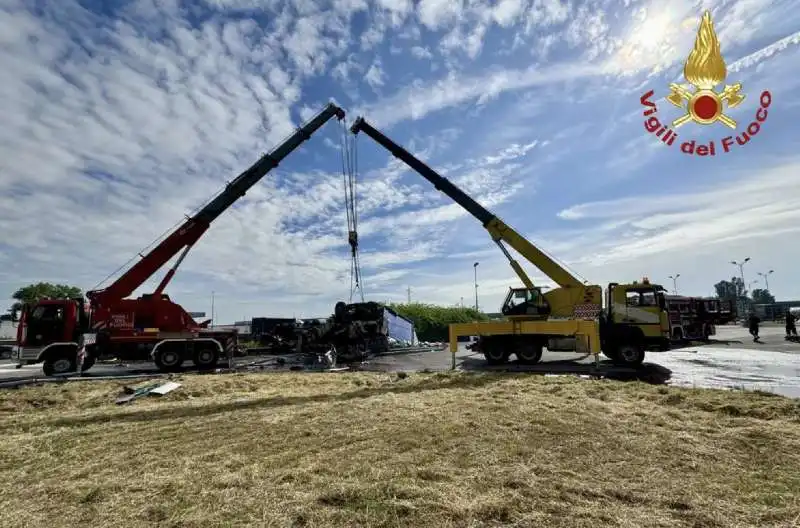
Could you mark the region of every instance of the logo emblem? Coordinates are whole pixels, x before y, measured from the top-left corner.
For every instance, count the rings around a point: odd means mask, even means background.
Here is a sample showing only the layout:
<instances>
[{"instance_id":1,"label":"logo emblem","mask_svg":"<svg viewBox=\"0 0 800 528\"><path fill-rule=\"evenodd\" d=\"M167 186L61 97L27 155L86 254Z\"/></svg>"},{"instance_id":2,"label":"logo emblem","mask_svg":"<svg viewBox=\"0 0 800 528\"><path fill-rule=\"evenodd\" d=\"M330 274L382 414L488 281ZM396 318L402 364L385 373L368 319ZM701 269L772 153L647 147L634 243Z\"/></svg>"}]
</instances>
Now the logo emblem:
<instances>
[{"instance_id":1,"label":"logo emblem","mask_svg":"<svg viewBox=\"0 0 800 528\"><path fill-rule=\"evenodd\" d=\"M701 20L694 46L684 66L684 79L695 88L693 92L676 83L670 83L671 94L666 98L671 104L684 109L687 113L672 122L672 127L677 128L691 121L701 125L709 125L719 121L733 130L737 127L736 121L724 114L725 106L735 109L746 97L740 93L742 86L741 82L726 86L720 93L716 92L714 88L725 81L727 74L727 69L709 11L705 11Z\"/></svg>"}]
</instances>

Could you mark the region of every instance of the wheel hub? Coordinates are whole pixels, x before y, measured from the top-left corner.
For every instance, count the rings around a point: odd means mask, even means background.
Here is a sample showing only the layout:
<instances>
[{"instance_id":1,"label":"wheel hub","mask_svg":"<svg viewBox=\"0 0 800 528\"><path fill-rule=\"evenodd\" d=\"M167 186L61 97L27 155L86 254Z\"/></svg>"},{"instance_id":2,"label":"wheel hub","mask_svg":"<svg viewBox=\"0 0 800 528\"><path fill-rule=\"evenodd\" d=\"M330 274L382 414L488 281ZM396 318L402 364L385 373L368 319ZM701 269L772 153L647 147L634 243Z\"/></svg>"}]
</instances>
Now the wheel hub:
<instances>
[{"instance_id":1,"label":"wheel hub","mask_svg":"<svg viewBox=\"0 0 800 528\"><path fill-rule=\"evenodd\" d=\"M70 370L71 364L70 360L64 358L56 360L53 364L53 368L55 372L60 373L67 372Z\"/></svg>"},{"instance_id":2,"label":"wheel hub","mask_svg":"<svg viewBox=\"0 0 800 528\"><path fill-rule=\"evenodd\" d=\"M179 356L175 352L171 352L167 351L162 356L162 362L166 365L172 365L176 364L179 360Z\"/></svg>"},{"instance_id":3,"label":"wheel hub","mask_svg":"<svg viewBox=\"0 0 800 528\"><path fill-rule=\"evenodd\" d=\"M207 350L203 350L199 352L198 356L198 360L199 362L204 364L209 363L213 360L214 355L212 351Z\"/></svg>"},{"instance_id":4,"label":"wheel hub","mask_svg":"<svg viewBox=\"0 0 800 528\"><path fill-rule=\"evenodd\" d=\"M490 347L485 351L486 355L492 359L499 360L503 358L504 354L502 350L498 348L494 347Z\"/></svg>"}]
</instances>

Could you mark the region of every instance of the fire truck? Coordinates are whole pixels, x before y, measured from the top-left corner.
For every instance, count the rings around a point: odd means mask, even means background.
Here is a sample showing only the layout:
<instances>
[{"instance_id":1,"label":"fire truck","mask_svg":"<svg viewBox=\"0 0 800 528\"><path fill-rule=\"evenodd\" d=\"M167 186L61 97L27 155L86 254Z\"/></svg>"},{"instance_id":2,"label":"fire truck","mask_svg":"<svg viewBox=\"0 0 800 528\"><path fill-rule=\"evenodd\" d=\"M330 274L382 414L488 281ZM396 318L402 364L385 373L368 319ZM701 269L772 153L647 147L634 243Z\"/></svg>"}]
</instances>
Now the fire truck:
<instances>
[{"instance_id":1,"label":"fire truck","mask_svg":"<svg viewBox=\"0 0 800 528\"><path fill-rule=\"evenodd\" d=\"M198 323L179 305L172 301L164 291L188 252L209 228L212 222L227 210L253 186L334 116L340 121L346 116L342 109L331 103L297 130L273 150L265 155L226 186L224 190L183 223L106 288L87 292L86 299L46 299L22 308L14 353L18 365L42 362L45 376L88 370L98 359L113 358L131 361L152 359L160 370L166 372L178 370L186 360L191 360L198 369L207 370L215 367L220 357L231 354L237 346L237 331L208 329L209 321ZM175 256L179 257L153 292L134 299L127 298Z\"/></svg>"},{"instance_id":2,"label":"fire truck","mask_svg":"<svg viewBox=\"0 0 800 528\"><path fill-rule=\"evenodd\" d=\"M715 298L681 296L677 295L665 295L665 299L670 326L670 337L673 342L681 342L697 340L708 340L711 335L716 335L716 326L727 324L735 320L737 315L735 303L729 301L725 301Z\"/></svg>"}]
</instances>

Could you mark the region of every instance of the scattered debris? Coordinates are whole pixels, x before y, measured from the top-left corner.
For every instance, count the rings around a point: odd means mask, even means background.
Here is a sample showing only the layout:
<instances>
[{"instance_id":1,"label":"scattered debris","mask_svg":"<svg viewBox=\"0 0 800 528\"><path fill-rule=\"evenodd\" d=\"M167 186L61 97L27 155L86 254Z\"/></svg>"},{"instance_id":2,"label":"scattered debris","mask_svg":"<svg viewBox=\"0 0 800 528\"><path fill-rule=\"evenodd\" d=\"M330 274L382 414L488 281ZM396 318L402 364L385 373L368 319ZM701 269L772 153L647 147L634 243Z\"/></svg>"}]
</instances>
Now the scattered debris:
<instances>
[{"instance_id":1,"label":"scattered debris","mask_svg":"<svg viewBox=\"0 0 800 528\"><path fill-rule=\"evenodd\" d=\"M169 381L161 385L150 391L149 394L153 394L157 395L162 396L182 386L180 385L182 384L170 381Z\"/></svg>"},{"instance_id":2,"label":"scattered debris","mask_svg":"<svg viewBox=\"0 0 800 528\"><path fill-rule=\"evenodd\" d=\"M146 383L131 387L127 386L123 388L123 395L117 398L116 403L118 405L126 404L142 396L153 394L162 396L180 387L181 384L170 381L164 383L160 382L156 383Z\"/></svg>"},{"instance_id":3,"label":"scattered debris","mask_svg":"<svg viewBox=\"0 0 800 528\"><path fill-rule=\"evenodd\" d=\"M116 399L116 405L126 404L148 393L162 384L158 383L151 383L143 385L131 387L127 386L123 388L123 395Z\"/></svg>"}]
</instances>

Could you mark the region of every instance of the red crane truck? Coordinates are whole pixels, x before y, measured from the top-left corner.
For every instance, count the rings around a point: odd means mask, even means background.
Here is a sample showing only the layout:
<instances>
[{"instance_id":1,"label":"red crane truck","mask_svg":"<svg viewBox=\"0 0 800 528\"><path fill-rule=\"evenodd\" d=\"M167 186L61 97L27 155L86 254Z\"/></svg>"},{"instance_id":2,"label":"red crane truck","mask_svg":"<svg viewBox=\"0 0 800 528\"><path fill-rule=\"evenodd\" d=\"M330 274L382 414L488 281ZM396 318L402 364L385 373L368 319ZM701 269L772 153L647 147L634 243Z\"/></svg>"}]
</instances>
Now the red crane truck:
<instances>
[{"instance_id":1,"label":"red crane truck","mask_svg":"<svg viewBox=\"0 0 800 528\"><path fill-rule=\"evenodd\" d=\"M179 305L170 300L164 290L188 252L217 218L331 118L344 119L345 111L331 103L297 130L283 142L228 184L224 190L174 231L106 288L87 292L88 303L85 299L44 300L23 307L18 328L14 355L19 365L43 362L43 372L48 376L77 371L79 362L78 352L82 351L81 372L86 371L99 359L112 357L124 360L153 360L161 371L176 371L187 360L191 359L197 368L205 370L215 367L219 358L237 346L236 331L215 331L207 328L208 322L198 323ZM153 293L134 299L127 298L177 254L177 259Z\"/></svg>"}]
</instances>

